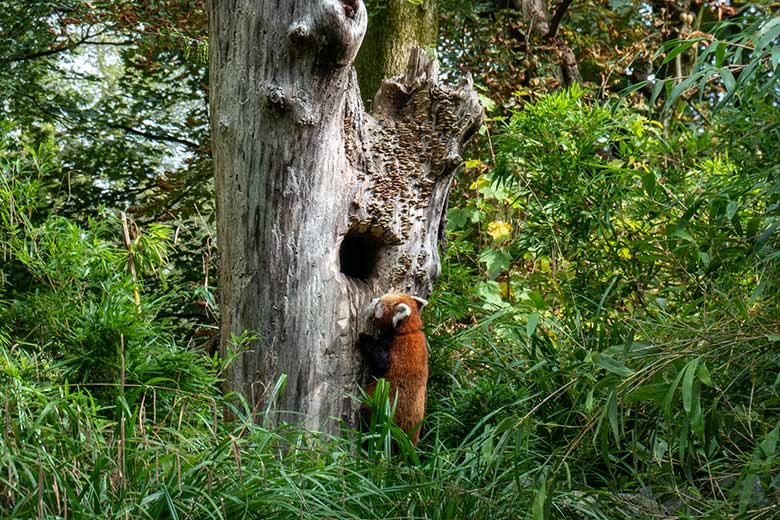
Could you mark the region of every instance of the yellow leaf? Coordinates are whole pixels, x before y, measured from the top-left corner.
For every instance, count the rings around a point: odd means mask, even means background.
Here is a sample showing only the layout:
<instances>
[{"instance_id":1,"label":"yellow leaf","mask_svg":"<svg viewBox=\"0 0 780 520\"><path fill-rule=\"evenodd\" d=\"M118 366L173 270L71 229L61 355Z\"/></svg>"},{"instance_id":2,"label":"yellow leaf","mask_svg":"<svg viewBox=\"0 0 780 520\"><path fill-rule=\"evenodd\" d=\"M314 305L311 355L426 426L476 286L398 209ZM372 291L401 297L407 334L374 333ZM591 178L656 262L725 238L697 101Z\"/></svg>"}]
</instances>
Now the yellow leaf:
<instances>
[{"instance_id":1,"label":"yellow leaf","mask_svg":"<svg viewBox=\"0 0 780 520\"><path fill-rule=\"evenodd\" d=\"M478 190L481 187L490 183L489 182L488 180L484 175L480 175L470 186L470 189L474 190Z\"/></svg>"},{"instance_id":2,"label":"yellow leaf","mask_svg":"<svg viewBox=\"0 0 780 520\"><path fill-rule=\"evenodd\" d=\"M501 221L493 221L488 224L487 232L495 241L499 242L509 238L511 231L511 227L508 223Z\"/></svg>"}]
</instances>

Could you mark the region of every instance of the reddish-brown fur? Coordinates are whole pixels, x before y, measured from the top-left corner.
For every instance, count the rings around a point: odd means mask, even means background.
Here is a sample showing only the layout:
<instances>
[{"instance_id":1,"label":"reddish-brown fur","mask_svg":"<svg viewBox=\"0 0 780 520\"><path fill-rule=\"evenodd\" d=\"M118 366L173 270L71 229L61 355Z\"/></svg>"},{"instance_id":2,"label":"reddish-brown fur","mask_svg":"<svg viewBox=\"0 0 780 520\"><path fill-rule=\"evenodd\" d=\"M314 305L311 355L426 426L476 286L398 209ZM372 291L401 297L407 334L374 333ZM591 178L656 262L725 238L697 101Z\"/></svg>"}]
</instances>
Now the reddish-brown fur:
<instances>
[{"instance_id":1,"label":"reddish-brown fur","mask_svg":"<svg viewBox=\"0 0 780 520\"><path fill-rule=\"evenodd\" d=\"M378 318L372 313L373 318L382 335L390 335L388 351L388 367L383 376L389 385L389 398L391 403L396 402L395 423L404 431L411 434L410 440L414 445L418 442L420 435L420 427L425 411L427 381L428 377L428 356L425 336L421 329L420 303L407 294L386 294L380 298L378 303L383 306L383 314ZM404 303L412 310L409 316L400 320L394 328L393 317L397 311L398 305ZM377 382L373 379L365 390L373 398ZM370 408L364 405L362 409L370 414Z\"/></svg>"}]
</instances>

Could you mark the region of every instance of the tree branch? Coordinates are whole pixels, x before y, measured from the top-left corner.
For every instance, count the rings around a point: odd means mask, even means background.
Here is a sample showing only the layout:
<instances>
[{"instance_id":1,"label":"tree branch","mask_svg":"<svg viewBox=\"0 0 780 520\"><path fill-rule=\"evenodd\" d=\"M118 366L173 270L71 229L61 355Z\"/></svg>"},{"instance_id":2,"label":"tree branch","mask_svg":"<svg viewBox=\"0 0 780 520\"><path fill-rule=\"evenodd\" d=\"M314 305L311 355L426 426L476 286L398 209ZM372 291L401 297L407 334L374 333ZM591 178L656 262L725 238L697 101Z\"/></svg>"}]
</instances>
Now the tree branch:
<instances>
[{"instance_id":1,"label":"tree branch","mask_svg":"<svg viewBox=\"0 0 780 520\"><path fill-rule=\"evenodd\" d=\"M7 58L0 60L0 63L6 64L7 63L14 63L27 61L56 54L67 50L71 50L81 43L82 43L86 40L81 40L75 44L69 43L45 50L36 52L30 54Z\"/></svg>"},{"instance_id":2,"label":"tree branch","mask_svg":"<svg viewBox=\"0 0 780 520\"><path fill-rule=\"evenodd\" d=\"M178 143L194 149L198 149L201 147L198 143L185 139L173 136L159 135L144 131L126 125L120 124L108 123L105 125L111 128L123 130L129 133L157 141L172 142Z\"/></svg>"},{"instance_id":3,"label":"tree branch","mask_svg":"<svg viewBox=\"0 0 780 520\"><path fill-rule=\"evenodd\" d=\"M34 106L35 106L44 114L48 116L57 121L64 126L67 130L72 131L74 127L73 125L69 124L70 123L69 119L65 117L50 110L41 104L35 96L24 92L20 92L21 96L30 100Z\"/></svg>"},{"instance_id":4,"label":"tree branch","mask_svg":"<svg viewBox=\"0 0 780 520\"><path fill-rule=\"evenodd\" d=\"M127 46L136 43L134 40L114 41L98 41L86 40L82 43L87 45L104 46Z\"/></svg>"},{"instance_id":5,"label":"tree branch","mask_svg":"<svg viewBox=\"0 0 780 520\"><path fill-rule=\"evenodd\" d=\"M556 35L563 17L570 6L573 2L573 0L562 0L555 13L550 23L550 27L546 37L547 40L554 38Z\"/></svg>"},{"instance_id":6,"label":"tree branch","mask_svg":"<svg viewBox=\"0 0 780 520\"><path fill-rule=\"evenodd\" d=\"M86 28L86 29L82 36L77 41L73 42L68 41L50 49L38 51L33 53L19 56L0 59L0 63L4 64L9 63L14 63L31 60L56 54L65 51L70 50L72 51L80 45L87 43L92 44L96 44L96 42L90 41L90 38L103 34L108 30L106 29L99 30L95 33L91 33L90 30L93 27L91 26Z\"/></svg>"}]
</instances>

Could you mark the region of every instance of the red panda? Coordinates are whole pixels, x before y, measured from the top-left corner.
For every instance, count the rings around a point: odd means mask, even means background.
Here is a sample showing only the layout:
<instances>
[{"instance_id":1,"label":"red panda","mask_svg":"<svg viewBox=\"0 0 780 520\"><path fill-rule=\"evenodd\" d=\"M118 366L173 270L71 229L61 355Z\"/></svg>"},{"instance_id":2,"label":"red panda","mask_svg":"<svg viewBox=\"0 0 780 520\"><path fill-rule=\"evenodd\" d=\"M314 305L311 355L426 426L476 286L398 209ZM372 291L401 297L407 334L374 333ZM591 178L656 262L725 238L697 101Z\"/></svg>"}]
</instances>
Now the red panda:
<instances>
[{"instance_id":1,"label":"red panda","mask_svg":"<svg viewBox=\"0 0 780 520\"><path fill-rule=\"evenodd\" d=\"M421 331L422 323L420 312L427 303L424 299L406 294L398 293L389 293L373 300L369 305L370 316L379 331L379 336L375 338L364 334L360 335L359 348L368 362L372 378L365 392L373 398L377 378L384 378L389 385L389 398L391 403L396 402L395 424L408 434L412 433L410 439L413 445L419 441L421 422L424 416L428 375L428 356L425 334ZM363 420L370 416L371 410L369 406L364 404L361 409Z\"/></svg>"}]
</instances>

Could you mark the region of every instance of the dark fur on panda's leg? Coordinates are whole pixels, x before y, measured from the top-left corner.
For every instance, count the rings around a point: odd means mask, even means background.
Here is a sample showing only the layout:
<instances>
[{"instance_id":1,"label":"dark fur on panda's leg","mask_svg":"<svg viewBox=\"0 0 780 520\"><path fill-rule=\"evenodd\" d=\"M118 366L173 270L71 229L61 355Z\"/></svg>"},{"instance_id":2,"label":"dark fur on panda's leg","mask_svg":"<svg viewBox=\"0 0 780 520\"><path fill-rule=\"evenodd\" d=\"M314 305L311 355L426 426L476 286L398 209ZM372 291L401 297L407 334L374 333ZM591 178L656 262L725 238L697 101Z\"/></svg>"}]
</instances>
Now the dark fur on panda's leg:
<instances>
[{"instance_id":1,"label":"dark fur on panda's leg","mask_svg":"<svg viewBox=\"0 0 780 520\"><path fill-rule=\"evenodd\" d=\"M370 371L370 375L375 378L383 377L386 373L389 367L389 348L392 337L381 335L378 337L374 337L367 334L360 334L358 342L358 347L368 363Z\"/></svg>"},{"instance_id":2,"label":"dark fur on panda's leg","mask_svg":"<svg viewBox=\"0 0 780 520\"><path fill-rule=\"evenodd\" d=\"M366 433L370 431L371 409L361 407L359 417L358 430L363 433ZM364 450L368 451L368 442L364 441L361 446Z\"/></svg>"},{"instance_id":3,"label":"dark fur on panda's leg","mask_svg":"<svg viewBox=\"0 0 780 520\"><path fill-rule=\"evenodd\" d=\"M369 366L370 376L372 380L383 377L386 373L389 367L389 348L392 337L381 335L377 337L361 333L358 340L358 347ZM368 432L370 429L371 416L372 412L371 408L364 406L360 409L358 429L363 432ZM368 450L367 440L362 446L364 450Z\"/></svg>"}]
</instances>

